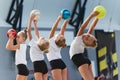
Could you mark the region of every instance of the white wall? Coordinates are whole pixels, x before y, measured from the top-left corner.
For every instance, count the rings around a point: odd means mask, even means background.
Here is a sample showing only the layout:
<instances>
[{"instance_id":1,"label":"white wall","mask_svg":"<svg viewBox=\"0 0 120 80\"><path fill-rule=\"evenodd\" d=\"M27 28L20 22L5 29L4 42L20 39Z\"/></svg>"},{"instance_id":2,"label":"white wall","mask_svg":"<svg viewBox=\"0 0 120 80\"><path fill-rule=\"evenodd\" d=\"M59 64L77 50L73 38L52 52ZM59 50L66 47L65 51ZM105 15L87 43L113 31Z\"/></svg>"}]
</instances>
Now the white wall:
<instances>
[{"instance_id":1,"label":"white wall","mask_svg":"<svg viewBox=\"0 0 120 80\"><path fill-rule=\"evenodd\" d=\"M7 24L5 20L6 20L8 13L11 3L12 0L0 0L0 28L1 26L4 27L2 26L7 27L11 25Z\"/></svg>"},{"instance_id":2,"label":"white wall","mask_svg":"<svg viewBox=\"0 0 120 80\"><path fill-rule=\"evenodd\" d=\"M71 12L73 8L76 1L77 0L29 0L29 3L28 0L24 0L24 6L23 15L23 19L22 26L26 27L27 25L27 23L30 11L33 9L39 9L41 13L41 18L39 22L40 27L51 27L53 23L57 17L61 9L66 8L70 10ZM106 8L107 12L107 16L106 14L105 18L101 19L98 24L97 23L96 29L103 29L107 31L116 29L116 30L120 30L120 17L119 19L120 15L119 16L120 12L119 6L120 0L114 0L116 1L112 0L88 0L86 8L86 12L85 17L86 18L93 9L93 8L99 4L103 5ZM10 7L11 3L12 0L0 0L0 26L4 27L11 26L5 22L6 16L7 18L8 11Z\"/></svg>"},{"instance_id":3,"label":"white wall","mask_svg":"<svg viewBox=\"0 0 120 80\"><path fill-rule=\"evenodd\" d=\"M14 68L16 68L15 64L15 60L14 56L15 54L14 53L10 51L5 48L8 38L7 39L6 33L8 29L9 28L3 27L4 28L0 29L0 80L15 80L16 73L16 69Z\"/></svg>"},{"instance_id":4,"label":"white wall","mask_svg":"<svg viewBox=\"0 0 120 80\"><path fill-rule=\"evenodd\" d=\"M40 11L40 19L39 24L38 22L39 27L51 27L54 22L56 19L61 10L65 8L71 11L73 8L76 1L77 0L29 0L29 4L27 0L24 0L24 7L23 16L23 20L22 24L25 28L26 27L28 22L29 14L32 9L39 9Z\"/></svg>"},{"instance_id":5,"label":"white wall","mask_svg":"<svg viewBox=\"0 0 120 80\"><path fill-rule=\"evenodd\" d=\"M120 7L119 2L120 4L120 0L88 0L86 8L86 11L85 18L88 16L95 6L99 5L99 4L104 6L106 8L107 12L106 16L102 19L100 19L96 27L96 29L104 29L106 31L116 30L120 30L119 26L120 28L120 14L119 16L120 12L120 8L119 10Z\"/></svg>"}]
</instances>

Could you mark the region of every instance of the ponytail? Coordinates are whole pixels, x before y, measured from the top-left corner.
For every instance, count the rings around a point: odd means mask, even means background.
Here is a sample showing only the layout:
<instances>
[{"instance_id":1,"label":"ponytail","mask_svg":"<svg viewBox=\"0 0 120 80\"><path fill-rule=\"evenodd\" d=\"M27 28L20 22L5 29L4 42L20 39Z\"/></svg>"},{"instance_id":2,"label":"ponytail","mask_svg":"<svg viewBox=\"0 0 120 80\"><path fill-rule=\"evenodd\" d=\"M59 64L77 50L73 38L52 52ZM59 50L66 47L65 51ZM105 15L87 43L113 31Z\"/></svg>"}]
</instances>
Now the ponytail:
<instances>
[{"instance_id":1,"label":"ponytail","mask_svg":"<svg viewBox=\"0 0 120 80\"><path fill-rule=\"evenodd\" d=\"M21 31L20 32L25 39L26 41L27 37L27 29L25 29Z\"/></svg>"}]
</instances>

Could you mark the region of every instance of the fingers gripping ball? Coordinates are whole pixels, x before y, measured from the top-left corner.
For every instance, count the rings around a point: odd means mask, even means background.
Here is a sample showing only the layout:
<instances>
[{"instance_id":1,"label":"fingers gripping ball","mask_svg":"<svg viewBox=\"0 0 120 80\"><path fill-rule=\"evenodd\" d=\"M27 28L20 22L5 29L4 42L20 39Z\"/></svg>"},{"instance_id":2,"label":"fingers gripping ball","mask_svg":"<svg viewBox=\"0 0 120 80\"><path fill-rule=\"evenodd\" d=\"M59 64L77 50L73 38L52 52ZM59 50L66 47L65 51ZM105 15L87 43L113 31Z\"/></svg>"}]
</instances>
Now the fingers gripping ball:
<instances>
[{"instance_id":1,"label":"fingers gripping ball","mask_svg":"<svg viewBox=\"0 0 120 80\"><path fill-rule=\"evenodd\" d=\"M99 13L96 17L100 19L100 18L104 18L104 17L106 14L106 10L103 6L99 5L100 6L96 6L93 11L98 11Z\"/></svg>"},{"instance_id":2,"label":"fingers gripping ball","mask_svg":"<svg viewBox=\"0 0 120 80\"><path fill-rule=\"evenodd\" d=\"M34 10L33 11L32 9L31 14L35 15L34 21L35 20L39 20L40 18L40 11L36 9Z\"/></svg>"},{"instance_id":3,"label":"fingers gripping ball","mask_svg":"<svg viewBox=\"0 0 120 80\"><path fill-rule=\"evenodd\" d=\"M70 18L70 11L66 9L62 9L64 10L61 10L62 17L63 19L67 19Z\"/></svg>"},{"instance_id":4,"label":"fingers gripping ball","mask_svg":"<svg viewBox=\"0 0 120 80\"><path fill-rule=\"evenodd\" d=\"M8 38L11 33L15 38L17 34L17 32L13 29L9 29L7 32L7 36Z\"/></svg>"}]
</instances>

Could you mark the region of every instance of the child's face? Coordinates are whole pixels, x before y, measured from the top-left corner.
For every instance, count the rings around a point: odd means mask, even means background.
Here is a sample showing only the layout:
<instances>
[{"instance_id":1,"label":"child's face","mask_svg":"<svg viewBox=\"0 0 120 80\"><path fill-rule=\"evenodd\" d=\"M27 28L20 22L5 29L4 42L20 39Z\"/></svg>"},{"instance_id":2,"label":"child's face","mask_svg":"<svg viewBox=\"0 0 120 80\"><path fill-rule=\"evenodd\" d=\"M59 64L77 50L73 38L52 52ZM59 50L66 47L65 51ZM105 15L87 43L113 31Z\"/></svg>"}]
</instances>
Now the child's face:
<instances>
[{"instance_id":1,"label":"child's face","mask_svg":"<svg viewBox=\"0 0 120 80\"><path fill-rule=\"evenodd\" d=\"M18 32L17 35L16 39L17 43L23 43L25 40L25 38L23 37L21 32Z\"/></svg>"},{"instance_id":2,"label":"child's face","mask_svg":"<svg viewBox=\"0 0 120 80\"><path fill-rule=\"evenodd\" d=\"M87 46L91 46L95 40L95 39L92 35L88 34L83 34L82 38L85 45Z\"/></svg>"}]
</instances>

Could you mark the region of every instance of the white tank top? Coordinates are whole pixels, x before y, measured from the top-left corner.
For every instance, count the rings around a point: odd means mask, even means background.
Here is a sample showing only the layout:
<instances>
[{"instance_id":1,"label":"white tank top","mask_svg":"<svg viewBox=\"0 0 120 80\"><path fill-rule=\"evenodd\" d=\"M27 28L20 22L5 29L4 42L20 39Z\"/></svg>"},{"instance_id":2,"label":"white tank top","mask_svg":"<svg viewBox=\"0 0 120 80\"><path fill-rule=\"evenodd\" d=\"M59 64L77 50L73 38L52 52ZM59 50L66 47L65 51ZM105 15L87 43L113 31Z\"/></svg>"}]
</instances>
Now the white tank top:
<instances>
[{"instance_id":1,"label":"white tank top","mask_svg":"<svg viewBox=\"0 0 120 80\"><path fill-rule=\"evenodd\" d=\"M57 59L61 59L62 58L61 55L60 50L61 52L61 48L57 46L55 42L54 37L53 37L49 39L50 44L49 53L47 53L47 57L49 61Z\"/></svg>"},{"instance_id":2,"label":"white tank top","mask_svg":"<svg viewBox=\"0 0 120 80\"><path fill-rule=\"evenodd\" d=\"M25 64L26 65L27 64L26 57L26 53L27 45L25 44L20 44L20 49L18 49L16 50L15 59L15 63L16 65L21 64Z\"/></svg>"},{"instance_id":3,"label":"white tank top","mask_svg":"<svg viewBox=\"0 0 120 80\"><path fill-rule=\"evenodd\" d=\"M30 46L30 57L32 62L37 61L44 60L44 58L43 51L41 51L37 44L38 43L33 40L31 40L29 44Z\"/></svg>"},{"instance_id":4,"label":"white tank top","mask_svg":"<svg viewBox=\"0 0 120 80\"><path fill-rule=\"evenodd\" d=\"M75 38L71 44L69 52L70 56L70 60L73 56L73 55L81 53L84 53L85 44L83 43L82 36L79 36L75 37Z\"/></svg>"}]
</instances>

